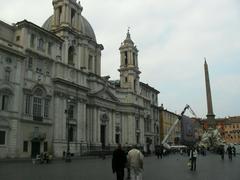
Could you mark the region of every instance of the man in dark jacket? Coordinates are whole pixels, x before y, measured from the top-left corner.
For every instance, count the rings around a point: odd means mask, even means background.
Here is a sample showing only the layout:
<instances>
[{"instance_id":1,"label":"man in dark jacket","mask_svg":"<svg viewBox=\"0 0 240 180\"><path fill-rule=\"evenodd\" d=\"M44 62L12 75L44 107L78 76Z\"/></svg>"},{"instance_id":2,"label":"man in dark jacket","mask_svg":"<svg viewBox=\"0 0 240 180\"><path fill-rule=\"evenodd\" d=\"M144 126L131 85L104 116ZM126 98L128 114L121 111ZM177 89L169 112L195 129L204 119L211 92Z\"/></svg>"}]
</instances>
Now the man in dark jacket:
<instances>
[{"instance_id":1,"label":"man in dark jacket","mask_svg":"<svg viewBox=\"0 0 240 180\"><path fill-rule=\"evenodd\" d=\"M232 147L229 145L227 149L229 160L232 160Z\"/></svg>"},{"instance_id":2,"label":"man in dark jacket","mask_svg":"<svg viewBox=\"0 0 240 180\"><path fill-rule=\"evenodd\" d=\"M112 169L114 174L116 171L117 180L123 180L124 178L124 169L127 162L126 153L125 155L124 149L123 151L120 144L118 144L118 146L116 150L114 150L112 160Z\"/></svg>"}]
</instances>

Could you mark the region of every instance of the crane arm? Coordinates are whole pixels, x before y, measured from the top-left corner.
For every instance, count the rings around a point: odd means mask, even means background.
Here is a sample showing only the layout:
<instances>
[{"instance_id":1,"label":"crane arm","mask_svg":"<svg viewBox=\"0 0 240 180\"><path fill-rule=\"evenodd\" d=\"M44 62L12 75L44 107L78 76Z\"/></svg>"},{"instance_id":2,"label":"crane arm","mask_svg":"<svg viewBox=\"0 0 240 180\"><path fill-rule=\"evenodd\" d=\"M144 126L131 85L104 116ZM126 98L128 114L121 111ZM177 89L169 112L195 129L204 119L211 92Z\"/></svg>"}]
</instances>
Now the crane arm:
<instances>
[{"instance_id":1,"label":"crane arm","mask_svg":"<svg viewBox=\"0 0 240 180\"><path fill-rule=\"evenodd\" d=\"M192 114L196 117L196 115L189 105L187 103L184 109L181 113L181 117L177 118L167 133L163 140L161 144L163 144L164 147L168 149L172 148L166 143L166 142L172 132L176 126L177 124L180 120L184 114L187 109L189 109Z\"/></svg>"}]
</instances>

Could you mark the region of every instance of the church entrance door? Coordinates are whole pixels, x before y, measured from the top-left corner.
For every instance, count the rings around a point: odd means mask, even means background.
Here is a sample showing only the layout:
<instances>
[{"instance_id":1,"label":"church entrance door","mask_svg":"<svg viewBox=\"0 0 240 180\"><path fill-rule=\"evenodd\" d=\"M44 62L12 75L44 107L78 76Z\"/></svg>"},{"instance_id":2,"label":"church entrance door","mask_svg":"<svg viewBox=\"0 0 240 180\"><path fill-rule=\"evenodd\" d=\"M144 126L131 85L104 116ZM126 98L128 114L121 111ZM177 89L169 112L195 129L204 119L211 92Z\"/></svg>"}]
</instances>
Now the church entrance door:
<instances>
[{"instance_id":1,"label":"church entrance door","mask_svg":"<svg viewBox=\"0 0 240 180\"><path fill-rule=\"evenodd\" d=\"M101 139L102 147L104 150L106 143L106 125L101 125Z\"/></svg>"},{"instance_id":2,"label":"church entrance door","mask_svg":"<svg viewBox=\"0 0 240 180\"><path fill-rule=\"evenodd\" d=\"M32 141L31 156L32 158L36 158L36 155L39 154L40 154L40 142L38 141Z\"/></svg>"}]
</instances>

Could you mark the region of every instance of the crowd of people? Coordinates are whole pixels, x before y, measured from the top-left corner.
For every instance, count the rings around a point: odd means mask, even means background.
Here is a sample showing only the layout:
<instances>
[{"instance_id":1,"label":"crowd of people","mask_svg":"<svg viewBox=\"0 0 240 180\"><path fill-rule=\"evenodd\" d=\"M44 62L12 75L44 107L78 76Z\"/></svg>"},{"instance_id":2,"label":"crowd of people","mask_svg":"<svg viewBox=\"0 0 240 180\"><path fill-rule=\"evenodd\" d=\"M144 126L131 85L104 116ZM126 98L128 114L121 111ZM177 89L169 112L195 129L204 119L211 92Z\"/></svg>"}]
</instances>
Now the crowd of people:
<instances>
[{"instance_id":1,"label":"crowd of people","mask_svg":"<svg viewBox=\"0 0 240 180\"><path fill-rule=\"evenodd\" d=\"M50 163L52 159L52 155L51 155L46 152L44 152L36 155L36 159L34 160L34 164L37 164Z\"/></svg>"},{"instance_id":2,"label":"crowd of people","mask_svg":"<svg viewBox=\"0 0 240 180\"><path fill-rule=\"evenodd\" d=\"M113 173L116 173L117 180L123 180L124 178L124 171L125 167L127 169L127 173L126 175L127 179L134 180L142 180L143 168L143 154L140 149L136 146L134 146L127 150L126 151L122 149L121 145L119 144L117 148L113 153L112 160L112 167ZM198 154L204 155L205 157L207 153L207 149L203 147L199 147L195 145L186 147L187 148L180 148L171 152L171 151L166 150L162 145L159 146L155 147L155 153L158 159L162 158L170 153L174 153L179 152L182 156L185 152L189 158L188 161L187 166L188 164L190 170L192 171L196 171L197 167L197 162ZM232 160L232 156L236 156L236 147L232 145L227 145L229 146L225 149L224 145L222 145L214 152L216 152L221 155L221 157L224 161L224 155L227 153L229 160Z\"/></svg>"},{"instance_id":3,"label":"crowd of people","mask_svg":"<svg viewBox=\"0 0 240 180\"><path fill-rule=\"evenodd\" d=\"M137 146L133 146L128 152L125 152L122 148L120 144L119 144L117 148L113 153L112 162L112 167L113 173L116 173L117 180L123 180L124 178L124 168L127 168L128 170L127 178L133 180L142 180L143 166L143 159L144 157L142 153Z\"/></svg>"}]
</instances>

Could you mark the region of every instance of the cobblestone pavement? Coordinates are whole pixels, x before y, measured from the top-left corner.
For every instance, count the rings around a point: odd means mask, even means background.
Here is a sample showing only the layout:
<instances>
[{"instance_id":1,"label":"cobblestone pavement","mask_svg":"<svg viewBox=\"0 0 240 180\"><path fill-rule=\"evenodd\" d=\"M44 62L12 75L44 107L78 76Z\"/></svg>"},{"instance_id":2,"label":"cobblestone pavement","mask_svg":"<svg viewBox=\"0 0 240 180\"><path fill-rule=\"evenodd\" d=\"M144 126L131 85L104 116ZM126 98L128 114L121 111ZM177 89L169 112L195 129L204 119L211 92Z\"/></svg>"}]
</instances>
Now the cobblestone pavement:
<instances>
[{"instance_id":1,"label":"cobblestone pavement","mask_svg":"<svg viewBox=\"0 0 240 180\"><path fill-rule=\"evenodd\" d=\"M109 157L104 160L96 158L86 159L74 159L70 164L60 160L53 161L51 164L33 164L28 161L11 161L0 162L0 179L3 180L115 180L116 178L111 169L111 157ZM228 160L226 156L224 161L221 160L220 156L211 154L204 157L200 155L197 161L197 171L195 172L190 171L187 166L187 156L181 156L177 154L175 155L170 155L162 159L158 159L154 156L144 158L144 174L143 179L146 180L217 180L240 180L240 156L234 157L232 162Z\"/></svg>"}]
</instances>

